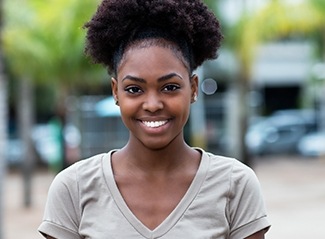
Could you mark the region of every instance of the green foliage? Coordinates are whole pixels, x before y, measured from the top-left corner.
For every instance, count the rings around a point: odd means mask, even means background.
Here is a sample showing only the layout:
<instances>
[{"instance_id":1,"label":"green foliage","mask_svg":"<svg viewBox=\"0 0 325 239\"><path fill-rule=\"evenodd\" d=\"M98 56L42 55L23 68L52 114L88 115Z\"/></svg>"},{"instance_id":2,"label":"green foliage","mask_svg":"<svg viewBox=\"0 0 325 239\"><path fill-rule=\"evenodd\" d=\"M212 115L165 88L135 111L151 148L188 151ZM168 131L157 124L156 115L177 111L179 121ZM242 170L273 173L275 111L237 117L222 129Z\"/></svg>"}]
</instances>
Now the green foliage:
<instances>
[{"instance_id":1,"label":"green foliage","mask_svg":"<svg viewBox=\"0 0 325 239\"><path fill-rule=\"evenodd\" d=\"M84 47L85 32L82 27L96 9L98 1L90 0L85 0L81 1L75 0L31 0L27 1L13 0L7 0L4 5L5 15L5 21L3 37L5 56L11 67L12 72L19 77L25 76L38 82L42 82L58 84L63 87L67 87L71 84L84 84L99 79L103 72L97 67L92 65L85 56L83 51Z\"/></svg>"},{"instance_id":2,"label":"green foliage","mask_svg":"<svg viewBox=\"0 0 325 239\"><path fill-rule=\"evenodd\" d=\"M206 0L202 1L210 8L208 9L211 9L214 13L216 9L215 10L216 1L214 0Z\"/></svg>"},{"instance_id":3,"label":"green foliage","mask_svg":"<svg viewBox=\"0 0 325 239\"><path fill-rule=\"evenodd\" d=\"M261 40L272 40L287 37L292 35L297 34L305 36L318 29L320 29L324 22L324 16L317 10L306 3L297 4L291 5L293 4L280 3L280 1L275 1L270 4L264 9L257 14L256 19L256 26L259 30L258 34Z\"/></svg>"},{"instance_id":4,"label":"green foliage","mask_svg":"<svg viewBox=\"0 0 325 239\"><path fill-rule=\"evenodd\" d=\"M248 15L244 15L238 23L232 30L229 35L230 41L229 40L230 45L236 52L241 63L242 73L247 77L250 73L250 68L254 55L254 51L261 42L276 40L298 36L306 38L307 36L311 36L316 32L324 31L325 14L309 2L308 1L298 4L289 4L282 1L270 1L262 10L258 11L254 14ZM313 0L314 4L324 2L323 0Z\"/></svg>"},{"instance_id":5,"label":"green foliage","mask_svg":"<svg viewBox=\"0 0 325 239\"><path fill-rule=\"evenodd\" d=\"M323 0L309 0L311 5L315 7L315 9L316 9L322 13L323 14L325 14L325 1Z\"/></svg>"}]
</instances>

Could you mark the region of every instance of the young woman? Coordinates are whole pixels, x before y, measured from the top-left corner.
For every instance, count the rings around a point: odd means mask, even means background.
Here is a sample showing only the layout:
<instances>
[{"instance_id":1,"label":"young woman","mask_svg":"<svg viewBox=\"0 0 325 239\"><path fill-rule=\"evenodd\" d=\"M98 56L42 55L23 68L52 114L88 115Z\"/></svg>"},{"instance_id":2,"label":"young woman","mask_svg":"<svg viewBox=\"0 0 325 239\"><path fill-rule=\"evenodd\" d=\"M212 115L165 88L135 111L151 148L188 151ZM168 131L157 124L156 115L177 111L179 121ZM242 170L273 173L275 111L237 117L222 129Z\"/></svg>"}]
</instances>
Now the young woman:
<instances>
[{"instance_id":1,"label":"young woman","mask_svg":"<svg viewBox=\"0 0 325 239\"><path fill-rule=\"evenodd\" d=\"M184 140L184 127L190 114L190 105L196 101L198 93L198 77L192 73L204 60L214 58L222 38L219 23L214 16L200 0L104 0L91 20L86 24L87 32L86 52L98 63L105 65L113 76L112 81L113 96L120 107L123 122L129 130L129 141L123 148L98 155L74 164L57 175L50 188L44 218L38 230L47 238L65 239L144 238L173 238L262 239L269 226L257 178L251 169L234 159L214 155L199 148L190 147Z\"/></svg>"}]
</instances>

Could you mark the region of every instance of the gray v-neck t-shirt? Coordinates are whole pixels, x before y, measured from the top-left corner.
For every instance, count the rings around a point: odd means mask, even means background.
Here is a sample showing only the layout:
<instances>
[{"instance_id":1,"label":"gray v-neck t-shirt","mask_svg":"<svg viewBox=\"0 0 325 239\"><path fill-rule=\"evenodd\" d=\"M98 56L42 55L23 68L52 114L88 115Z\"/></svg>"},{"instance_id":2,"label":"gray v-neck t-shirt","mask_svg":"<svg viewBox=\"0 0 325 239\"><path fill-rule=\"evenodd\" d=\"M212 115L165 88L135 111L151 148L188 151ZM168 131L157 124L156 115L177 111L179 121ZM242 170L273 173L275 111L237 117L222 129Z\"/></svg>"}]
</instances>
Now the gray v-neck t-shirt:
<instances>
[{"instance_id":1,"label":"gray v-neck t-shirt","mask_svg":"<svg viewBox=\"0 0 325 239\"><path fill-rule=\"evenodd\" d=\"M202 153L201 163L195 177L183 198L169 216L154 230L149 229L137 219L128 207L119 191L115 181L111 165L111 156L114 150L106 154L101 154L78 162L58 174L53 181L49 190L43 221L38 229L42 234L46 234L58 239L109 239L114 238L119 239L148 238L177 239L184 238L203 239L207 238L222 239L242 239L270 226L268 221L259 183L253 171L236 159L218 156L212 154L196 148Z\"/></svg>"}]
</instances>

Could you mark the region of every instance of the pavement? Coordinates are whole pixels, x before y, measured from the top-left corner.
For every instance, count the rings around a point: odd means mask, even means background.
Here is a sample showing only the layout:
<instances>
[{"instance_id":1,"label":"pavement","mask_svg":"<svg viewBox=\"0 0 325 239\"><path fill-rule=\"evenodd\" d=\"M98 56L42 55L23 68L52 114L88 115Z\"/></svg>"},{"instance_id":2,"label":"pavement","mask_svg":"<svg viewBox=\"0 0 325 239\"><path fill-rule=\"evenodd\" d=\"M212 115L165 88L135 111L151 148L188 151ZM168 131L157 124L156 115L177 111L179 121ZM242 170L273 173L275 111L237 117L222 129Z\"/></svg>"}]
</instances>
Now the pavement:
<instances>
[{"instance_id":1,"label":"pavement","mask_svg":"<svg viewBox=\"0 0 325 239\"><path fill-rule=\"evenodd\" d=\"M41 221L47 196L47 192L51 182L55 175L43 169L37 171L34 175L32 181L33 185L32 190L32 195L31 199L32 203L29 208L24 207L24 192L23 179L20 173L16 171L8 172L6 178L5 183L4 216L3 220L4 222L4 235L3 239L17 239L21 238L30 239L39 239L44 238L38 233L37 229Z\"/></svg>"},{"instance_id":2,"label":"pavement","mask_svg":"<svg viewBox=\"0 0 325 239\"><path fill-rule=\"evenodd\" d=\"M325 239L325 158L313 159L302 158L290 156L276 157L266 157L255 160L254 169L260 181L270 219L272 226L266 237L268 239ZM32 206L28 208L23 207L23 183L21 175L15 171L8 172L5 179L4 220L4 239L16 239L20 238L33 239L41 239L42 237L37 231L38 224L40 224L46 199L48 188L55 175L43 169L36 172L33 178L33 189Z\"/></svg>"},{"instance_id":3,"label":"pavement","mask_svg":"<svg viewBox=\"0 0 325 239\"><path fill-rule=\"evenodd\" d=\"M313 159L289 157L282 157L278 158L269 158L262 160L258 160L254 168L260 181L272 226L266 237L270 239L325 239L325 157L317 159Z\"/></svg>"}]
</instances>

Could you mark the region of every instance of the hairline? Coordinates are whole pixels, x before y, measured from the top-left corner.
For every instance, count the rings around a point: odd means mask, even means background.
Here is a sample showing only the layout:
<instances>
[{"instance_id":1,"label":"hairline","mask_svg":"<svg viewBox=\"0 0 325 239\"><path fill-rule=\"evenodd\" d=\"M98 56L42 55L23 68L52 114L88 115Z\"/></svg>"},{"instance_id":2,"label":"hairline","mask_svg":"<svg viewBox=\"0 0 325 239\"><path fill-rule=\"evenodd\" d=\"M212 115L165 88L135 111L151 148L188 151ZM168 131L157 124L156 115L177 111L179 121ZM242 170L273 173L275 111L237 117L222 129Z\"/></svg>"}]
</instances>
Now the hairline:
<instances>
[{"instance_id":1,"label":"hairline","mask_svg":"<svg viewBox=\"0 0 325 239\"><path fill-rule=\"evenodd\" d=\"M173 41L166 39L162 37L154 37L152 38L138 39L128 44L123 48L119 49L121 56L116 62L114 67L113 72L116 78L117 76L118 69L125 59L126 54L129 50L136 49L142 49L149 48L153 46L161 47L167 49L171 50L174 55L180 60L188 71L190 76L192 75L192 71L189 60L191 59L187 59L184 55L184 53L179 45Z\"/></svg>"}]
</instances>

